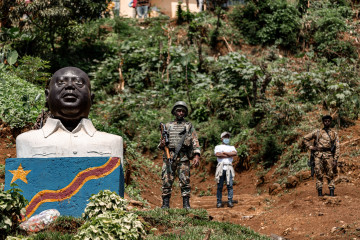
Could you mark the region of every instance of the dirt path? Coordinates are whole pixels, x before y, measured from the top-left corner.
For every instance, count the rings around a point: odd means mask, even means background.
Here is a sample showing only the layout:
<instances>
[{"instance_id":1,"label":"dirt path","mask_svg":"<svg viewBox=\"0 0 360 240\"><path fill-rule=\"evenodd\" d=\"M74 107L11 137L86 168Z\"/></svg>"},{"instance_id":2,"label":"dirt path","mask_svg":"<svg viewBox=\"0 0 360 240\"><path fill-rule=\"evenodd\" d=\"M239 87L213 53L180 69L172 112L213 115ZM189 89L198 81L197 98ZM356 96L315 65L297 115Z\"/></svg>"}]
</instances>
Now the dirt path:
<instances>
[{"instance_id":1,"label":"dirt path","mask_svg":"<svg viewBox=\"0 0 360 240\"><path fill-rule=\"evenodd\" d=\"M326 195L323 197L318 197L315 189L315 180L310 180L302 183L294 189L284 190L274 196L264 193L259 194L256 185L256 177L253 171L238 174L236 181L240 184L234 185L234 200L238 202L234 204L234 208L228 208L226 205L222 208L216 208L216 197L215 192L216 188L214 182L211 196L204 196L192 195L191 200L191 206L194 208L204 208L215 220L235 223L246 226L262 234L268 235L275 234L290 239L360 239L360 209L358 205L360 201L359 176L355 178L340 175L336 189L336 197L330 197ZM141 195L149 201L152 208L161 206L160 190L160 186L153 187L152 192L144 191ZM182 201L178 187L176 187L171 200L171 208L182 208ZM227 201L227 192L225 186L223 194L223 201ZM197 182L199 177L194 175L192 182ZM326 194L328 194L328 189L324 188ZM206 189L210 183L205 183ZM197 185L194 183L193 188Z\"/></svg>"},{"instance_id":2,"label":"dirt path","mask_svg":"<svg viewBox=\"0 0 360 240\"><path fill-rule=\"evenodd\" d=\"M271 178L267 179L267 183L260 188L257 187L258 178L253 170L236 174L234 192L234 200L238 202L230 209L226 205L222 208L216 208L216 187L213 175L203 177L196 169L192 169L192 188L191 207L196 208L205 208L215 220L235 223L250 227L255 231L269 236L273 234L291 239L360 239L360 210L359 206L360 198L360 141L353 141L342 146L341 167L336 182L335 197L328 197L328 187L324 185L325 197L318 197L315 187L315 180L311 179L301 182L294 188L287 189L285 188L275 195L269 195L268 188L272 183ZM143 197L148 200L152 208L161 206L161 181L154 181L150 192L146 190L142 192ZM340 136L342 136L341 142L347 142L360 137L360 120L355 126L339 131ZM182 202L178 185L174 190L171 202L171 208L182 208ZM224 186L223 201L227 200L227 190ZM154 161L160 167L162 162L160 158ZM199 196L201 192L211 196ZM308 170L303 174L309 174Z\"/></svg>"}]
</instances>

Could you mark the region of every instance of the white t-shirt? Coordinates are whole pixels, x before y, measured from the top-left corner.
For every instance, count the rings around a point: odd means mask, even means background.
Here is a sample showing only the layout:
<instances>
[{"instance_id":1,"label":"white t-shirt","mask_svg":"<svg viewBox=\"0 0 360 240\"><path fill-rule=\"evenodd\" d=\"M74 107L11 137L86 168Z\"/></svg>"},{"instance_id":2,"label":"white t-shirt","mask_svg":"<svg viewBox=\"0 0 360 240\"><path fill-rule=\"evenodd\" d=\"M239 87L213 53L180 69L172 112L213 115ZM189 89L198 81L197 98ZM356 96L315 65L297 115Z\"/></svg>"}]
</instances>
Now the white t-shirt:
<instances>
[{"instance_id":1,"label":"white t-shirt","mask_svg":"<svg viewBox=\"0 0 360 240\"><path fill-rule=\"evenodd\" d=\"M233 152L233 151L237 152L234 146L227 145L223 144L216 146L214 151L215 155L216 153L229 152ZM232 164L233 158L234 157L223 158L219 158L218 156L217 161L219 163L223 162L224 163L223 170L227 170L227 165L225 164Z\"/></svg>"}]
</instances>

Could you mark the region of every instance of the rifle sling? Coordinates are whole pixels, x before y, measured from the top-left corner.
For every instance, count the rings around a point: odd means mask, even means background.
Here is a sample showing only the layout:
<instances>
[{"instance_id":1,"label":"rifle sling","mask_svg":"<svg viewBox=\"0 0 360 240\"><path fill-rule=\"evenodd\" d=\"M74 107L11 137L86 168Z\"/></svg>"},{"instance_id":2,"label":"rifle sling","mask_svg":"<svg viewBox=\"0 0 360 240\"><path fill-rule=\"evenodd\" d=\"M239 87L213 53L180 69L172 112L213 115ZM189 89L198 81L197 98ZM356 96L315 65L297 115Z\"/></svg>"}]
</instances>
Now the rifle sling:
<instances>
[{"instance_id":1,"label":"rifle sling","mask_svg":"<svg viewBox=\"0 0 360 240\"><path fill-rule=\"evenodd\" d=\"M326 129L325 131L329 137L331 145L329 152L331 149L332 149L335 142L335 138L334 140L332 140L330 135Z\"/></svg>"}]
</instances>

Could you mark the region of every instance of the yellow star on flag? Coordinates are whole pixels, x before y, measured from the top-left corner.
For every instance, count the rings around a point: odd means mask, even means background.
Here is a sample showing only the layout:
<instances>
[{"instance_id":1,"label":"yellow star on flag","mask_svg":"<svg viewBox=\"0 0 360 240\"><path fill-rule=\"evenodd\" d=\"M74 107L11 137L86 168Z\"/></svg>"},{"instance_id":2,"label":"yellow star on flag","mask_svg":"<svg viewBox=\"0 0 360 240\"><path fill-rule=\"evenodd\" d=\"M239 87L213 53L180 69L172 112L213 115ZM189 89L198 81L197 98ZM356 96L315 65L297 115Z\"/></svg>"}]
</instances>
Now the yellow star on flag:
<instances>
[{"instance_id":1,"label":"yellow star on flag","mask_svg":"<svg viewBox=\"0 0 360 240\"><path fill-rule=\"evenodd\" d=\"M26 183L26 184L28 183L26 177L27 173L28 175L30 171L31 173L31 170L23 170L23 168L21 164L20 164L17 170L9 170L13 175L13 177L11 183L15 182L18 178L19 179Z\"/></svg>"}]
</instances>

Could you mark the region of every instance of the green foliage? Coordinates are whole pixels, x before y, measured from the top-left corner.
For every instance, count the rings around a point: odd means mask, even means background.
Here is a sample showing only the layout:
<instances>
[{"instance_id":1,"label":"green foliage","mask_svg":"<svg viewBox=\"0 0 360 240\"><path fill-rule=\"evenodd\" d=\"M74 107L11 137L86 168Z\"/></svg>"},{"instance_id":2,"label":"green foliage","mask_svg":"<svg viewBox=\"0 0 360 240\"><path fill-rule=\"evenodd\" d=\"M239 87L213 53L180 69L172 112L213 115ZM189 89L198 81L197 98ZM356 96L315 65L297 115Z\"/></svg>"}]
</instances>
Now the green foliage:
<instances>
[{"instance_id":1,"label":"green foliage","mask_svg":"<svg viewBox=\"0 0 360 240\"><path fill-rule=\"evenodd\" d=\"M296 142L287 148L287 150L281 157L281 163L278 169L280 171L284 169L288 169L290 173L294 174L302 170L307 169L308 169L307 162L309 159L309 157L307 153L302 152L300 147L298 143Z\"/></svg>"},{"instance_id":2,"label":"green foliage","mask_svg":"<svg viewBox=\"0 0 360 240\"><path fill-rule=\"evenodd\" d=\"M181 25L184 21L184 19L182 7L181 5L182 3L183 2L179 1L177 7L176 15L177 17L176 23L179 25Z\"/></svg>"},{"instance_id":3,"label":"green foliage","mask_svg":"<svg viewBox=\"0 0 360 240\"><path fill-rule=\"evenodd\" d=\"M5 165L1 164L0 165L0 178L4 178L5 174Z\"/></svg>"},{"instance_id":4,"label":"green foliage","mask_svg":"<svg viewBox=\"0 0 360 240\"><path fill-rule=\"evenodd\" d=\"M101 190L99 193L94 195L88 200L89 202L86 207L82 216L85 219L89 219L97 216L106 212L118 210L125 210L127 205L127 201L115 193L108 190Z\"/></svg>"},{"instance_id":5,"label":"green foliage","mask_svg":"<svg viewBox=\"0 0 360 240\"><path fill-rule=\"evenodd\" d=\"M14 74L6 73L0 69L0 118L11 127L14 128L24 127L25 125L30 123L34 123L44 104L43 90L41 90L36 86L13 75Z\"/></svg>"},{"instance_id":6,"label":"green foliage","mask_svg":"<svg viewBox=\"0 0 360 240\"><path fill-rule=\"evenodd\" d=\"M14 73L20 78L26 80L31 83L39 86L45 88L46 86L47 81L50 79L51 75L48 71L49 71L50 65L49 66L49 61L45 61L38 57L26 56L25 56L19 60L19 64L18 67L13 69Z\"/></svg>"},{"instance_id":7,"label":"green foliage","mask_svg":"<svg viewBox=\"0 0 360 240\"><path fill-rule=\"evenodd\" d=\"M349 32L348 20L351 19L352 11L349 6L341 4L337 5L330 1L316 1L303 17L302 22L303 27L301 35L307 42L314 44L316 52L321 56L325 57L329 60L332 60L336 58L343 57L356 58L357 54L354 46L348 41L343 39L344 32Z\"/></svg>"},{"instance_id":8,"label":"green foliage","mask_svg":"<svg viewBox=\"0 0 360 240\"><path fill-rule=\"evenodd\" d=\"M18 186L14 183L10 185L12 188L6 191L0 191L0 236L5 237L11 232L17 229L19 222L25 214L25 207L28 202L23 196L20 189L16 188Z\"/></svg>"},{"instance_id":9,"label":"green foliage","mask_svg":"<svg viewBox=\"0 0 360 240\"><path fill-rule=\"evenodd\" d=\"M17 51L12 49L9 45L0 46L1 46L0 57L0 64L6 64L10 65L10 66L15 64L18 58L18 53Z\"/></svg>"},{"instance_id":10,"label":"green foliage","mask_svg":"<svg viewBox=\"0 0 360 240\"><path fill-rule=\"evenodd\" d=\"M166 234L159 235L149 234L146 239L204 239L208 231L211 231L211 239L219 240L224 239L228 240L243 239L258 239L256 240L265 239L269 239L265 236L259 235L250 229L236 224L218 222L209 220L209 217L205 209L193 209L189 210L179 209L170 209L165 211L158 208L150 211L137 211L136 213L140 216L153 227L167 230Z\"/></svg>"},{"instance_id":11,"label":"green foliage","mask_svg":"<svg viewBox=\"0 0 360 240\"><path fill-rule=\"evenodd\" d=\"M321 102L327 106L325 107L340 111L343 117L348 117L351 119L357 119L359 112L357 107L359 104L359 85L358 81L359 77L355 70L357 62L353 61L353 64L345 59L337 59L335 63L328 63L326 62L320 63L310 71L304 71L299 73L295 73L295 79L294 83L297 85L299 99L303 101Z\"/></svg>"},{"instance_id":12,"label":"green foliage","mask_svg":"<svg viewBox=\"0 0 360 240\"><path fill-rule=\"evenodd\" d=\"M145 239L146 233L143 226L142 222L137 219L139 217L135 214L118 209L111 212L105 212L92 218L79 228L78 233L74 237L75 240L86 239L99 239L103 240L114 239L123 239L130 240Z\"/></svg>"},{"instance_id":13,"label":"green foliage","mask_svg":"<svg viewBox=\"0 0 360 240\"><path fill-rule=\"evenodd\" d=\"M248 1L245 7L239 6L235 7L230 17L234 24L242 33L245 39L251 44L276 44L291 49L293 49L296 44L298 35L300 28L300 15L298 11L294 6L289 4L286 0L277 0L275 1L269 0L263 1Z\"/></svg>"},{"instance_id":14,"label":"green foliage","mask_svg":"<svg viewBox=\"0 0 360 240\"><path fill-rule=\"evenodd\" d=\"M90 198L83 214L83 217L87 220L84 225L80 227L77 233L74 237L74 239L138 239L144 239L146 234L142 222L137 219L138 215L126 211L127 201L115 193L108 190L104 190L95 195Z\"/></svg>"},{"instance_id":15,"label":"green foliage","mask_svg":"<svg viewBox=\"0 0 360 240\"><path fill-rule=\"evenodd\" d=\"M56 62L55 55L59 54L62 56L68 54L69 44L70 42L78 39L81 32L80 25L93 19L98 19L107 7L109 0L85 0L75 1L68 0L64 1L31 1L30 3L20 2L16 7L12 8L11 13L13 17L13 21L23 25L22 31L27 34L33 37L24 41L19 38L18 46L23 54L31 55L33 54L47 60L51 60L54 65ZM22 18L25 13L27 18Z\"/></svg>"},{"instance_id":16,"label":"green foliage","mask_svg":"<svg viewBox=\"0 0 360 240\"><path fill-rule=\"evenodd\" d=\"M223 119L231 116L235 109L241 109L248 105L248 99L253 99L250 94L253 90L252 79L258 75L263 75L259 67L251 63L244 55L234 52L224 56L220 56L218 60L211 58L207 59L208 68L210 69L210 73L213 77L212 81L214 85L210 93L204 92L206 94L211 94L211 104L213 107L212 111L216 113L219 117Z\"/></svg>"},{"instance_id":17,"label":"green foliage","mask_svg":"<svg viewBox=\"0 0 360 240\"><path fill-rule=\"evenodd\" d=\"M255 160L257 159L262 160L262 165L263 165L265 169L267 169L273 166L279 159L281 155L282 151L282 147L278 142L274 135L268 134L269 135L261 138L260 139L261 149L258 155L254 156Z\"/></svg>"},{"instance_id":18,"label":"green foliage","mask_svg":"<svg viewBox=\"0 0 360 240\"><path fill-rule=\"evenodd\" d=\"M55 240L71 240L75 237L71 234L65 233L54 231L55 232L46 231L44 232L40 232L34 235L24 238L16 238L13 240L17 239L21 240L25 239L32 240L50 240L48 239Z\"/></svg>"}]
</instances>

